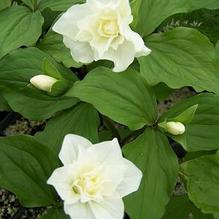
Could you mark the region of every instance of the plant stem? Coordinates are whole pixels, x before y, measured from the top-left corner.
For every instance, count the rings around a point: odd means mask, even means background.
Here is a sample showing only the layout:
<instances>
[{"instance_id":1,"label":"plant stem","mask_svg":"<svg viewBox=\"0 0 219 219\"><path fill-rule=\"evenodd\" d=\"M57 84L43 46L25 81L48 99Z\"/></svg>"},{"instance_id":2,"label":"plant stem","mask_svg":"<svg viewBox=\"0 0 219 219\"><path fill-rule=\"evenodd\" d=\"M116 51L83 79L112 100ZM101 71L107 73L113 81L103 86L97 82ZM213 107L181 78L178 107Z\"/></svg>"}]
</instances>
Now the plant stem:
<instances>
[{"instance_id":1,"label":"plant stem","mask_svg":"<svg viewBox=\"0 0 219 219\"><path fill-rule=\"evenodd\" d=\"M115 125L112 120L111 120L107 117L106 116L102 116L104 125L110 130L111 130L112 134L112 136L117 138L119 142L120 144L121 142L121 137L118 131L115 126Z\"/></svg>"}]
</instances>

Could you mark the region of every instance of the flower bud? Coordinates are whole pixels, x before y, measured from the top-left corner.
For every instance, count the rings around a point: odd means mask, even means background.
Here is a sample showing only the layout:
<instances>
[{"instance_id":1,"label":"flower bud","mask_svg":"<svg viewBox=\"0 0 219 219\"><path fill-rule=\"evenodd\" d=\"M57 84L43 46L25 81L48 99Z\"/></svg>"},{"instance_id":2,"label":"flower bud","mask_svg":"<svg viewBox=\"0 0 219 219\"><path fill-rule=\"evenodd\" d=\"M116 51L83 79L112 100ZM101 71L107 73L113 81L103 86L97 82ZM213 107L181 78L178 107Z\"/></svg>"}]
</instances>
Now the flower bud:
<instances>
[{"instance_id":1,"label":"flower bud","mask_svg":"<svg viewBox=\"0 0 219 219\"><path fill-rule=\"evenodd\" d=\"M171 134L174 135L180 135L184 134L185 130L185 127L183 123L179 122L167 122L166 125L166 131Z\"/></svg>"},{"instance_id":2,"label":"flower bud","mask_svg":"<svg viewBox=\"0 0 219 219\"><path fill-rule=\"evenodd\" d=\"M53 86L58 80L54 78L47 75L37 75L35 76L30 79L30 83L34 86L40 90L47 91L47 92L51 92L51 90Z\"/></svg>"}]
</instances>

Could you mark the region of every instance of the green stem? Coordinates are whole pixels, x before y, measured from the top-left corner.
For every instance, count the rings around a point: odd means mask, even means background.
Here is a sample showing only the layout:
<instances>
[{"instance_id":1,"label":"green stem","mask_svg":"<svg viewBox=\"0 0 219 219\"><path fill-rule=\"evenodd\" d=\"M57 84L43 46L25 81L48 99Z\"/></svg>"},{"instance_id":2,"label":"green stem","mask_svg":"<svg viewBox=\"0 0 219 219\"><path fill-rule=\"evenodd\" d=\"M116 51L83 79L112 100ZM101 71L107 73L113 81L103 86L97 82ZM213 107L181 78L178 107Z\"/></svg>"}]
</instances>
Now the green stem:
<instances>
[{"instance_id":1,"label":"green stem","mask_svg":"<svg viewBox=\"0 0 219 219\"><path fill-rule=\"evenodd\" d=\"M103 122L107 129L108 128L110 131L111 129L112 136L117 138L120 144L121 140L121 137L118 131L115 126L115 125L112 120L111 120L107 117L106 116L102 116Z\"/></svg>"},{"instance_id":2,"label":"green stem","mask_svg":"<svg viewBox=\"0 0 219 219\"><path fill-rule=\"evenodd\" d=\"M134 139L144 132L145 128L141 128L143 129L137 130L131 133L127 136L125 137L121 143L122 147L123 146L128 143L133 139Z\"/></svg>"}]
</instances>

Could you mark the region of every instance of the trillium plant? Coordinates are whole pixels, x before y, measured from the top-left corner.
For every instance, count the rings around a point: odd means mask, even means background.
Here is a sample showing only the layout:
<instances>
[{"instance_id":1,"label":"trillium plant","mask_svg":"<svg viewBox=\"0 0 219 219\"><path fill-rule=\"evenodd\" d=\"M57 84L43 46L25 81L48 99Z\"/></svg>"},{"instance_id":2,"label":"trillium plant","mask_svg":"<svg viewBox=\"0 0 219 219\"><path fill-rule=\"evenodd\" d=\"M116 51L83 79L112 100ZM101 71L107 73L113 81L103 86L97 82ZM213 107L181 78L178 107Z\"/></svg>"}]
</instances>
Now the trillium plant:
<instances>
[{"instance_id":1,"label":"trillium plant","mask_svg":"<svg viewBox=\"0 0 219 219\"><path fill-rule=\"evenodd\" d=\"M219 0L65 0L0 0L0 105L1 116L0 127L0 188L13 193L19 201L21 209L41 209L42 214L31 217L42 219L219 219L219 19ZM18 133L9 134L6 129L21 118L28 122L36 121L36 127L26 134ZM12 218L22 218L20 209ZM169 99L173 100L171 104L167 104Z\"/></svg>"}]
</instances>

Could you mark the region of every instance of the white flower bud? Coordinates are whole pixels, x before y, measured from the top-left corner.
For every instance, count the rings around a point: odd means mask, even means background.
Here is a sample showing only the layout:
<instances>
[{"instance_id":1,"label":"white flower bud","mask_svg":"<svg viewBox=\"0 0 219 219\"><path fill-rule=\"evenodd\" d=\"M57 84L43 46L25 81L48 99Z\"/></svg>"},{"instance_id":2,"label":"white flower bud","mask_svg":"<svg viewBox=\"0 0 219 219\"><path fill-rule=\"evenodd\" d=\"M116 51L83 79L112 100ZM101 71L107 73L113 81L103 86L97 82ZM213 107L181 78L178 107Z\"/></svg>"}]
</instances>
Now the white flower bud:
<instances>
[{"instance_id":1,"label":"white flower bud","mask_svg":"<svg viewBox=\"0 0 219 219\"><path fill-rule=\"evenodd\" d=\"M171 134L174 135L180 135L184 134L185 130L185 127L183 123L179 122L167 122L166 125L166 131Z\"/></svg>"},{"instance_id":2,"label":"white flower bud","mask_svg":"<svg viewBox=\"0 0 219 219\"><path fill-rule=\"evenodd\" d=\"M44 91L51 92L52 87L58 80L54 78L47 75L37 75L35 76L30 79L30 83L37 88Z\"/></svg>"}]
</instances>

